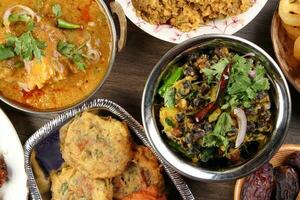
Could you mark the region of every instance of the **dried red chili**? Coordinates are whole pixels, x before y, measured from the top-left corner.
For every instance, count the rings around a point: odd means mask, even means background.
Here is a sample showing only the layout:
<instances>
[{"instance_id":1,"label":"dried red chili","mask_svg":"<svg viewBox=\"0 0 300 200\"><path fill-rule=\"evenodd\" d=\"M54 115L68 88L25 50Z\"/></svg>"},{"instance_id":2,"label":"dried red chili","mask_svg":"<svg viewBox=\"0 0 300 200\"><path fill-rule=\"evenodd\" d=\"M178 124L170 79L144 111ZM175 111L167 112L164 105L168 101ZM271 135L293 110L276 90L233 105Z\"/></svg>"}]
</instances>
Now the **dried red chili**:
<instances>
[{"instance_id":1,"label":"dried red chili","mask_svg":"<svg viewBox=\"0 0 300 200\"><path fill-rule=\"evenodd\" d=\"M228 84L230 72L232 67L232 65L230 62L225 68L222 73L219 84L217 93L217 97L215 102L211 102L208 104L202 109L198 111L195 115L195 121L197 122L201 122L204 118L218 107L217 103L220 101L221 101L222 97L224 94L226 90Z\"/></svg>"}]
</instances>

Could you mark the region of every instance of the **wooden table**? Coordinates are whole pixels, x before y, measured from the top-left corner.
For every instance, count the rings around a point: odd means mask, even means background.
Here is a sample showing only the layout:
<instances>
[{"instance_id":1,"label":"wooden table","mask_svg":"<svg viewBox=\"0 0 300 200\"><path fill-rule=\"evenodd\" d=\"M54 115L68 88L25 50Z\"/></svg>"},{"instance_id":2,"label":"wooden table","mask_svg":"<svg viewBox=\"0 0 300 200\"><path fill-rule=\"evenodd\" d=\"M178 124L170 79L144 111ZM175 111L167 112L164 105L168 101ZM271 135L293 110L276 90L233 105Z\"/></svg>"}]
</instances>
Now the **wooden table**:
<instances>
[{"instance_id":1,"label":"wooden table","mask_svg":"<svg viewBox=\"0 0 300 200\"><path fill-rule=\"evenodd\" d=\"M106 98L114 101L126 109L137 119L141 122L141 114L140 110L142 94L145 83L153 67L158 61L168 50L175 45L167 43L154 38L145 33L129 22L128 37L127 45L123 51L117 55L116 61L110 76L100 91L95 94L94 98ZM247 39L259 45L274 57L270 35L270 26L273 13L277 5L277 0L270 0L260 14L249 24L236 35ZM0 102L0 105L8 115L15 127L23 143L41 126L54 117L50 115L44 116L32 116L16 111ZM228 200L233 198L234 182L222 183L203 183L186 179L189 185L196 198L200 200L221 199ZM288 134L285 143L300 143L300 106L297 106L297 101L300 100L300 94L290 86L293 104L293 109L292 118Z\"/></svg>"}]
</instances>

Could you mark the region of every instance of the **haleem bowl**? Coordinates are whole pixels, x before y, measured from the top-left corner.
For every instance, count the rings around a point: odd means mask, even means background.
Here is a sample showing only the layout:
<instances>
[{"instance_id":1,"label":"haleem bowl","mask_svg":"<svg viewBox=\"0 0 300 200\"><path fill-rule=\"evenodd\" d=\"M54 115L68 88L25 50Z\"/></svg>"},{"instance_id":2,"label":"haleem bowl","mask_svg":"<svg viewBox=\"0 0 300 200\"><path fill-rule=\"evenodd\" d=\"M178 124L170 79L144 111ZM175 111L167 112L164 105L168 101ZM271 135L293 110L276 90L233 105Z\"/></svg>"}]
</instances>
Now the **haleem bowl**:
<instances>
[{"instance_id":1,"label":"haleem bowl","mask_svg":"<svg viewBox=\"0 0 300 200\"><path fill-rule=\"evenodd\" d=\"M285 138L291 115L291 100L288 86L284 76L277 64L265 51L256 45L244 39L235 36L221 35L206 35L191 39L176 46L164 55L154 68L148 79L144 91L142 102L142 117L147 136L153 148L170 166L183 175L196 180L208 182L216 182L233 180L247 175L266 163L279 148Z\"/></svg>"},{"instance_id":2,"label":"haleem bowl","mask_svg":"<svg viewBox=\"0 0 300 200\"><path fill-rule=\"evenodd\" d=\"M85 0L75 1L50 0L33 2L28 0L3 0L0 6L1 25L0 30L0 99L4 102L18 110L34 114L60 112L74 107L82 103L99 90L111 71L117 51L122 49L125 44L127 27L125 15L117 2L111 1L108 6L103 0ZM113 13L119 17L120 33L118 37L113 17Z\"/></svg>"}]
</instances>

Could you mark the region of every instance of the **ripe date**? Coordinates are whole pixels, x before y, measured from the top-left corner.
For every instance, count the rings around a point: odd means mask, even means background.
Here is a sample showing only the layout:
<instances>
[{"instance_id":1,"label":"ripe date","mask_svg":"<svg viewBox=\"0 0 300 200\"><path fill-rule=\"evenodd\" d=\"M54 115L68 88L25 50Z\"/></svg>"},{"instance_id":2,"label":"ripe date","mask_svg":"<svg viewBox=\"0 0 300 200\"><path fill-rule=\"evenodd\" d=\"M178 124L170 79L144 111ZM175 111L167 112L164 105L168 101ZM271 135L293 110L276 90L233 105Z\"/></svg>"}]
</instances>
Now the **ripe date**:
<instances>
[{"instance_id":1,"label":"ripe date","mask_svg":"<svg viewBox=\"0 0 300 200\"><path fill-rule=\"evenodd\" d=\"M271 164L267 163L255 172L247 177L243 186L241 194L241 199L244 200L270 200L271 198L274 182L273 168Z\"/></svg>"},{"instance_id":2,"label":"ripe date","mask_svg":"<svg viewBox=\"0 0 300 200\"><path fill-rule=\"evenodd\" d=\"M279 166L274 169L275 187L274 194L273 196L275 200L291 200L296 199L297 196L299 191L298 175L297 174L293 168L289 166Z\"/></svg>"}]
</instances>

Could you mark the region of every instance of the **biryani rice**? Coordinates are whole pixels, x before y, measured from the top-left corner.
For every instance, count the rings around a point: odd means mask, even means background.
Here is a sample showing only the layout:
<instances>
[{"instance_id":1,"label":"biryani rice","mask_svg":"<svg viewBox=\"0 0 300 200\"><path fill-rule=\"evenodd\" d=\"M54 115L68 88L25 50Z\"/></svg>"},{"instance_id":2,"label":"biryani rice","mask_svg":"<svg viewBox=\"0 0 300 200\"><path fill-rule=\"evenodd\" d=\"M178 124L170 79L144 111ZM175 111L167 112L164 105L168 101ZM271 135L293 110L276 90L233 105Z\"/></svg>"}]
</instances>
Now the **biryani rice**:
<instances>
[{"instance_id":1,"label":"biryani rice","mask_svg":"<svg viewBox=\"0 0 300 200\"><path fill-rule=\"evenodd\" d=\"M133 5L135 8L138 16L143 18L146 21L152 24L169 24L175 27L184 32L191 31L208 22L215 19L224 18L228 16L232 16L237 15L246 11L253 5L254 0L132 0Z\"/></svg>"}]
</instances>

